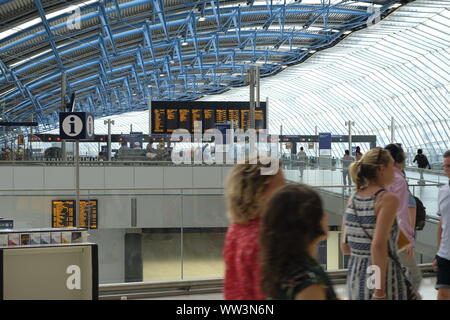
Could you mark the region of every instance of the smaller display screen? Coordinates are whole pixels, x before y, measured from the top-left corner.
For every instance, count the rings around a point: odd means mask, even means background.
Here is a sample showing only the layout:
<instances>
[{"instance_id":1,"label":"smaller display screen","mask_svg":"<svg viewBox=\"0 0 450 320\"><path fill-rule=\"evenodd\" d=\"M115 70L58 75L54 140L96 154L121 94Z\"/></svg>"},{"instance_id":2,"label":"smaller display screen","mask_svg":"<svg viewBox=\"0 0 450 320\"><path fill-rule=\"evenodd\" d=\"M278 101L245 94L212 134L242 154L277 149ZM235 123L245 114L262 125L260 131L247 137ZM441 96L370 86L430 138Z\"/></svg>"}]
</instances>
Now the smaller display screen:
<instances>
[{"instance_id":1,"label":"smaller display screen","mask_svg":"<svg viewBox=\"0 0 450 320\"><path fill-rule=\"evenodd\" d=\"M58 228L75 227L75 221L76 217L75 212L75 201L71 200L53 200L52 203L52 228Z\"/></svg>"}]
</instances>

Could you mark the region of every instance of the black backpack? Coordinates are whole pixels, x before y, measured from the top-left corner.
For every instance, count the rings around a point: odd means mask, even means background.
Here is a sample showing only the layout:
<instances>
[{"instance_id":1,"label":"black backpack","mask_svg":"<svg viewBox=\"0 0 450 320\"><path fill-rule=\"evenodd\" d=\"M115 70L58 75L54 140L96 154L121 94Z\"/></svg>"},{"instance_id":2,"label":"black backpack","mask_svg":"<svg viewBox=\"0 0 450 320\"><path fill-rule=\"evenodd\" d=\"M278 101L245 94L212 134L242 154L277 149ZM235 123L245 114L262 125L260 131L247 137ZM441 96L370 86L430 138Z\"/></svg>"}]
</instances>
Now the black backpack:
<instances>
[{"instance_id":1,"label":"black backpack","mask_svg":"<svg viewBox=\"0 0 450 320\"><path fill-rule=\"evenodd\" d=\"M414 198L416 202L416 218L415 229L418 230L423 230L424 227L426 222L426 211L424 206L422 202L419 198L414 196Z\"/></svg>"}]
</instances>

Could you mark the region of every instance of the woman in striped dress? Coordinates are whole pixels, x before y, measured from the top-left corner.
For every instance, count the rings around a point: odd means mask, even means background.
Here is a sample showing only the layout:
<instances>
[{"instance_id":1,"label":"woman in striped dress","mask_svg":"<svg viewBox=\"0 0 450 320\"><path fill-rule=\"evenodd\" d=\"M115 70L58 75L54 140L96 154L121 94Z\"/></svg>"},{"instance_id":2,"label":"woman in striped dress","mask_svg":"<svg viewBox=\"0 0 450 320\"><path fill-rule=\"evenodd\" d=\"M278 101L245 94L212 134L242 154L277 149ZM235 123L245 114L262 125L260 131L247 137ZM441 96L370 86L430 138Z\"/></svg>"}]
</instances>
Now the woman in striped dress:
<instances>
[{"instance_id":1,"label":"woman in striped dress","mask_svg":"<svg viewBox=\"0 0 450 320\"><path fill-rule=\"evenodd\" d=\"M369 151L357 162L350 167L350 172L357 189L350 199L345 213L343 225L343 239L342 248L344 252L350 255L347 278L348 296L349 300L402 300L407 299L407 293L404 275L396 263L389 256L388 251L396 258L397 244L399 230L395 220L396 214L399 204L398 198L395 194L385 191L385 187L393 183L394 179L394 161L387 150L380 148L376 148Z\"/></svg>"}]
</instances>

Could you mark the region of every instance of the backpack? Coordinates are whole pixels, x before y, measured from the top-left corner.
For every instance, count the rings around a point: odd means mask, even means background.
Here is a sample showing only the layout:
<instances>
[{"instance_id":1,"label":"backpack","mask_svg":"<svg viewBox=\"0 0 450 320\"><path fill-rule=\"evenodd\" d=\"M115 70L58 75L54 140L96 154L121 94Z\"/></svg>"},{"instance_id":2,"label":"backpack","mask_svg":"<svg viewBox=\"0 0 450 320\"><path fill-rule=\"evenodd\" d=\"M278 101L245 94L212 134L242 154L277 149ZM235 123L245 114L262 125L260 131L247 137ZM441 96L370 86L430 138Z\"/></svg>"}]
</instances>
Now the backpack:
<instances>
[{"instance_id":1,"label":"backpack","mask_svg":"<svg viewBox=\"0 0 450 320\"><path fill-rule=\"evenodd\" d=\"M418 155L417 156L417 161L419 168L426 168L428 165L428 161L426 156L422 154Z\"/></svg>"},{"instance_id":2,"label":"backpack","mask_svg":"<svg viewBox=\"0 0 450 320\"><path fill-rule=\"evenodd\" d=\"M414 196L414 198L416 202L416 220L415 229L418 230L423 230L424 227L426 222L426 211L424 206L422 202L419 198Z\"/></svg>"}]
</instances>

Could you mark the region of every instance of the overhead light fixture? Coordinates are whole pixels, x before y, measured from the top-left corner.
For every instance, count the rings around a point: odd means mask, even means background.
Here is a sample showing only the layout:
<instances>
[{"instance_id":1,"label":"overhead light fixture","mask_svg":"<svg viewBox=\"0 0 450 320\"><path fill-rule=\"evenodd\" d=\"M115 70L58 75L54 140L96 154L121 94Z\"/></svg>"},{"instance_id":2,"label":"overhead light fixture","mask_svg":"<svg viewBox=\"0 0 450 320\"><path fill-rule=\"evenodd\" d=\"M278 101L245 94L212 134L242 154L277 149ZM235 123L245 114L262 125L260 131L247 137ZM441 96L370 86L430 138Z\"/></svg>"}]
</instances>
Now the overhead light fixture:
<instances>
[{"instance_id":1,"label":"overhead light fixture","mask_svg":"<svg viewBox=\"0 0 450 320\"><path fill-rule=\"evenodd\" d=\"M318 51L316 50L310 50L309 53L313 54L314 53Z\"/></svg>"},{"instance_id":2,"label":"overhead light fixture","mask_svg":"<svg viewBox=\"0 0 450 320\"><path fill-rule=\"evenodd\" d=\"M169 64L175 64L175 62L172 58L169 62L171 63Z\"/></svg>"},{"instance_id":3,"label":"overhead light fixture","mask_svg":"<svg viewBox=\"0 0 450 320\"><path fill-rule=\"evenodd\" d=\"M287 67L287 65L282 65L281 67L282 69L286 69Z\"/></svg>"},{"instance_id":4,"label":"overhead light fixture","mask_svg":"<svg viewBox=\"0 0 450 320\"><path fill-rule=\"evenodd\" d=\"M198 21L202 22L206 20L206 17L205 16L201 16L198 20Z\"/></svg>"},{"instance_id":5,"label":"overhead light fixture","mask_svg":"<svg viewBox=\"0 0 450 320\"><path fill-rule=\"evenodd\" d=\"M187 46L190 44L186 41L183 41L182 44L182 46Z\"/></svg>"},{"instance_id":6,"label":"overhead light fixture","mask_svg":"<svg viewBox=\"0 0 450 320\"><path fill-rule=\"evenodd\" d=\"M162 73L161 72L160 77L164 77L165 75L166 74Z\"/></svg>"},{"instance_id":7,"label":"overhead light fixture","mask_svg":"<svg viewBox=\"0 0 450 320\"><path fill-rule=\"evenodd\" d=\"M347 30L342 33L345 35L347 35L353 32L351 30Z\"/></svg>"}]
</instances>

